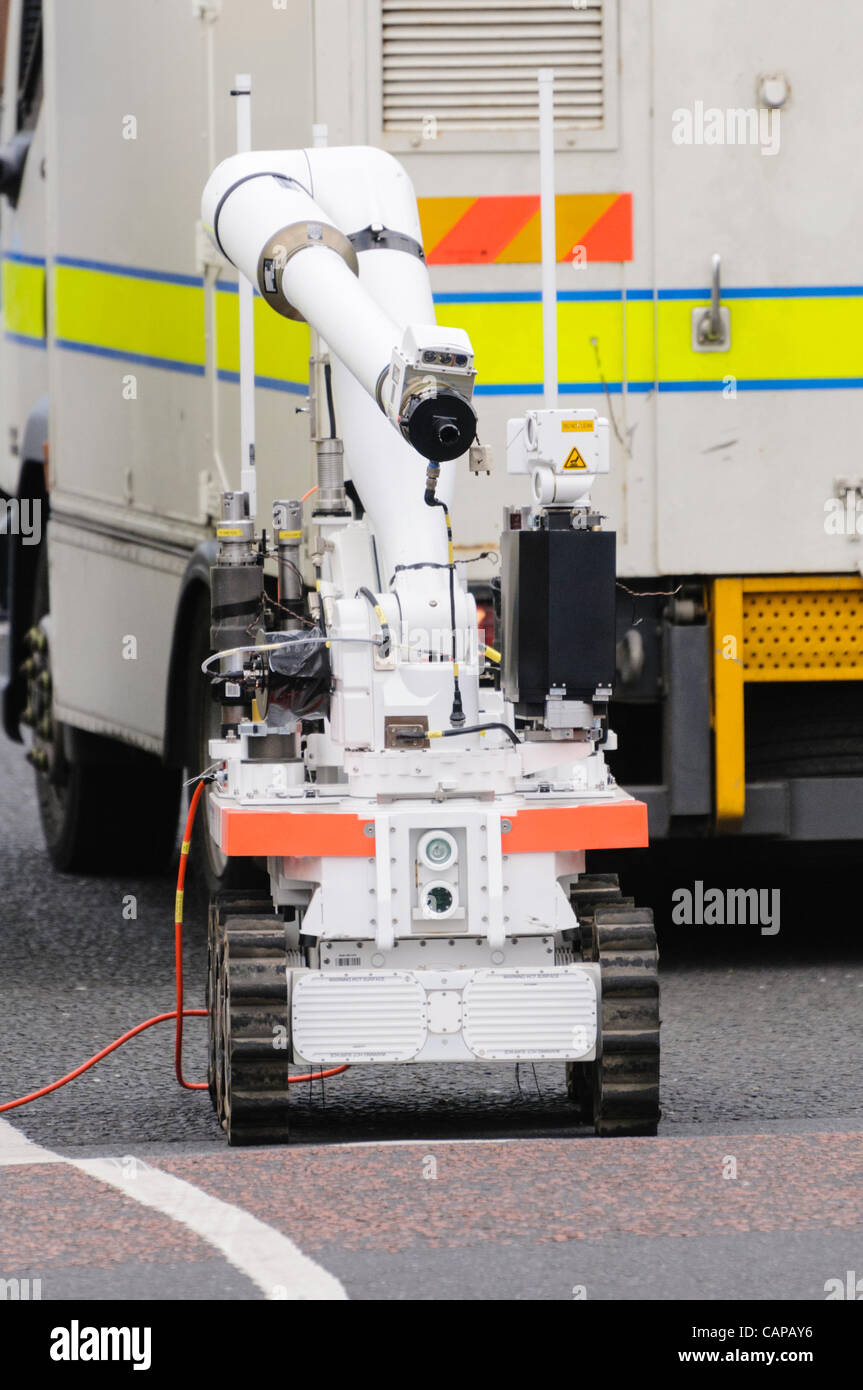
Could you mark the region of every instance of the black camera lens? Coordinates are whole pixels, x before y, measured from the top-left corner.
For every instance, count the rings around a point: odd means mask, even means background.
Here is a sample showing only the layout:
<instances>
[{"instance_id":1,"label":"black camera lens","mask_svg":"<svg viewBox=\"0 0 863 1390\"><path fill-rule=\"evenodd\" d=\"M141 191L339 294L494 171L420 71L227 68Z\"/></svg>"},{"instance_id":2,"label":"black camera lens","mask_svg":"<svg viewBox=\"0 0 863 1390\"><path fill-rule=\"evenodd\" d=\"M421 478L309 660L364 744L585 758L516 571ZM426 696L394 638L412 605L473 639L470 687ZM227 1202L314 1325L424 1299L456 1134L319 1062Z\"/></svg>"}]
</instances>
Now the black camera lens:
<instances>
[{"instance_id":1,"label":"black camera lens","mask_svg":"<svg viewBox=\"0 0 863 1390\"><path fill-rule=\"evenodd\" d=\"M446 418L441 420L437 424L437 436L441 444L445 446L449 446L457 442L460 436L460 432L456 422L451 419Z\"/></svg>"}]
</instances>

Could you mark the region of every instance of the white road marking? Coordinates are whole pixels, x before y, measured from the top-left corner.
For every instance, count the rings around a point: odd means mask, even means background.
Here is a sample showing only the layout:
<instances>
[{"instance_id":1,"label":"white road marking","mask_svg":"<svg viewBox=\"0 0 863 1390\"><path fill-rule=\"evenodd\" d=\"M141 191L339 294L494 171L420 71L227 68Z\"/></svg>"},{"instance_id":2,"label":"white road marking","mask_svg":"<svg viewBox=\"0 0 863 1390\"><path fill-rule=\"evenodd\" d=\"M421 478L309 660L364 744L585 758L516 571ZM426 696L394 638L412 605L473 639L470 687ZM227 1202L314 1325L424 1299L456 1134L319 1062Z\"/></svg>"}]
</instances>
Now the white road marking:
<instances>
[{"instance_id":1,"label":"white road marking","mask_svg":"<svg viewBox=\"0 0 863 1390\"><path fill-rule=\"evenodd\" d=\"M312 1301L347 1299L347 1294L338 1280L308 1257L284 1235L240 1208L214 1197L182 1179L136 1160L130 1163L128 1159L93 1158L69 1161L81 1171L120 1190L135 1201L159 1211L186 1226L221 1251L228 1260L250 1278L270 1298Z\"/></svg>"},{"instance_id":2,"label":"white road marking","mask_svg":"<svg viewBox=\"0 0 863 1390\"><path fill-rule=\"evenodd\" d=\"M7 1121L0 1118L0 1166L60 1162L64 1161L61 1156L39 1146L31 1141Z\"/></svg>"},{"instance_id":3,"label":"white road marking","mask_svg":"<svg viewBox=\"0 0 863 1390\"><path fill-rule=\"evenodd\" d=\"M303 1151L315 1149L324 1149L330 1152L338 1152L344 1149L369 1148L379 1149L407 1147L416 1147L425 1148L437 1146L482 1146L505 1145L523 1143L525 1138L532 1139L554 1138L558 1136L527 1136L492 1138L452 1138L442 1137L414 1140L404 1139L361 1141L346 1141L333 1144L303 1144Z\"/></svg>"},{"instance_id":4,"label":"white road marking","mask_svg":"<svg viewBox=\"0 0 863 1390\"><path fill-rule=\"evenodd\" d=\"M242 1209L210 1195L186 1181L152 1167L135 1157L70 1159L34 1144L7 1122L0 1120L0 1165L62 1162L122 1192L129 1198L183 1224L221 1252L227 1260L259 1287L268 1299L295 1301L346 1301L347 1292L337 1278L304 1254L289 1238Z\"/></svg>"}]
</instances>

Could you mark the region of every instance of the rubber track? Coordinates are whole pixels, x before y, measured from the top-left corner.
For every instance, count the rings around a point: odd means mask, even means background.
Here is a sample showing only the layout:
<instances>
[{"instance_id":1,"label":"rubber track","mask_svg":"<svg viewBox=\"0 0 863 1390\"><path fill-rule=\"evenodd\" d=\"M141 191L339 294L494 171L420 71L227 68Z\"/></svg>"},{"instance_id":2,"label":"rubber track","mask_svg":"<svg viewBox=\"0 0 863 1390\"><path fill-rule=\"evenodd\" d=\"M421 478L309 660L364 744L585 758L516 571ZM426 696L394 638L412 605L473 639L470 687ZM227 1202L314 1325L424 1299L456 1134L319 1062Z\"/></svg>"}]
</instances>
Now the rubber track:
<instances>
[{"instance_id":1,"label":"rubber track","mask_svg":"<svg viewBox=\"0 0 863 1390\"><path fill-rule=\"evenodd\" d=\"M582 959L600 963L602 988L602 1053L596 1063L572 1064L568 1070L569 1095L579 1104L599 1135L655 1135L659 1117L660 1041L658 954L651 910L636 907L621 895L616 875L599 875L580 879L570 899L579 919Z\"/></svg>"},{"instance_id":2,"label":"rubber track","mask_svg":"<svg viewBox=\"0 0 863 1390\"><path fill-rule=\"evenodd\" d=\"M268 897L239 892L221 895L211 910L208 995L216 1007L211 1023L210 1093L231 1146L286 1142L289 1138L289 1089L288 1012L285 926L273 913Z\"/></svg>"}]
</instances>

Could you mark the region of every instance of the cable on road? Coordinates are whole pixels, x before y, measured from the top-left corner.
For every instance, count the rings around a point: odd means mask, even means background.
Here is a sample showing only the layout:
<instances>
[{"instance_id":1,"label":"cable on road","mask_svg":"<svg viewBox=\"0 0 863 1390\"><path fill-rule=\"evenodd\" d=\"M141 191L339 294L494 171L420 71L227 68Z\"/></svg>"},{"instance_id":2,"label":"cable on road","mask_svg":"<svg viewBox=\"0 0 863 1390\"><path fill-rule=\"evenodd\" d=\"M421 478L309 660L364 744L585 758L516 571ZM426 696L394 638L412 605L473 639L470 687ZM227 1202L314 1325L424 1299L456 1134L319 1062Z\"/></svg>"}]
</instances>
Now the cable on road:
<instances>
[{"instance_id":1,"label":"cable on road","mask_svg":"<svg viewBox=\"0 0 863 1390\"><path fill-rule=\"evenodd\" d=\"M188 1090L208 1090L208 1084L185 1081L182 1066L183 1020L188 1017L209 1017L208 1009L185 1009L182 954L183 908L184 885L194 823L199 801L207 783L214 780L214 773L208 772L199 777L191 799L182 840L176 890L174 919L175 941L176 1006L174 1010L159 1014L139 1024L116 1039L65 1076L25 1096L0 1104L0 1113L28 1104L53 1092L77 1078L128 1041L154 1026L163 1022L176 1021L174 1061L175 1076L180 1086ZM349 1069L348 1065L288 1077L288 1085L320 1080L341 1074Z\"/></svg>"}]
</instances>

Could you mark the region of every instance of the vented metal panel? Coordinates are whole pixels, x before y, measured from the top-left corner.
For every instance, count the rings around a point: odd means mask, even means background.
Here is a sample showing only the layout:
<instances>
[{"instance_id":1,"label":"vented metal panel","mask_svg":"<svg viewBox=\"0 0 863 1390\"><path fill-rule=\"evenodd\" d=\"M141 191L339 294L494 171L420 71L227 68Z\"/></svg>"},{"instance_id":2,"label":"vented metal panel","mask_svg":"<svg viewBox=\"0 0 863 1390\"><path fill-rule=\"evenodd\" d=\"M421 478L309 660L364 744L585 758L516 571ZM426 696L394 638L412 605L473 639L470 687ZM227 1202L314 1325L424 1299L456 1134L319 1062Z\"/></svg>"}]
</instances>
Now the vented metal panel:
<instances>
[{"instance_id":1,"label":"vented metal panel","mask_svg":"<svg viewBox=\"0 0 863 1390\"><path fill-rule=\"evenodd\" d=\"M318 1063L407 1061L414 1058L426 1041L426 992L414 977L404 972L373 972L345 971L302 976L294 985L292 1000L293 1042L295 1052L308 1061Z\"/></svg>"},{"instance_id":2,"label":"vented metal panel","mask_svg":"<svg viewBox=\"0 0 863 1390\"><path fill-rule=\"evenodd\" d=\"M382 0L383 130L388 133L418 133L431 121L441 131L497 131L535 129L538 125L537 71L541 66L555 69L555 119L559 128L597 130L603 126L605 99L603 69L603 0L576 5L570 0L429 0Z\"/></svg>"},{"instance_id":3,"label":"vented metal panel","mask_svg":"<svg viewBox=\"0 0 863 1390\"><path fill-rule=\"evenodd\" d=\"M463 991L463 1034L468 1047L479 1057L491 1059L575 1059L592 1051L596 1042L597 1014L596 991L591 977L578 966L551 970L479 970Z\"/></svg>"},{"instance_id":4,"label":"vented metal panel","mask_svg":"<svg viewBox=\"0 0 863 1390\"><path fill-rule=\"evenodd\" d=\"M799 591L743 592L743 660L747 681L804 677L808 679L847 678L860 679L863 674L863 593L859 590L808 590L803 587Z\"/></svg>"}]
</instances>

